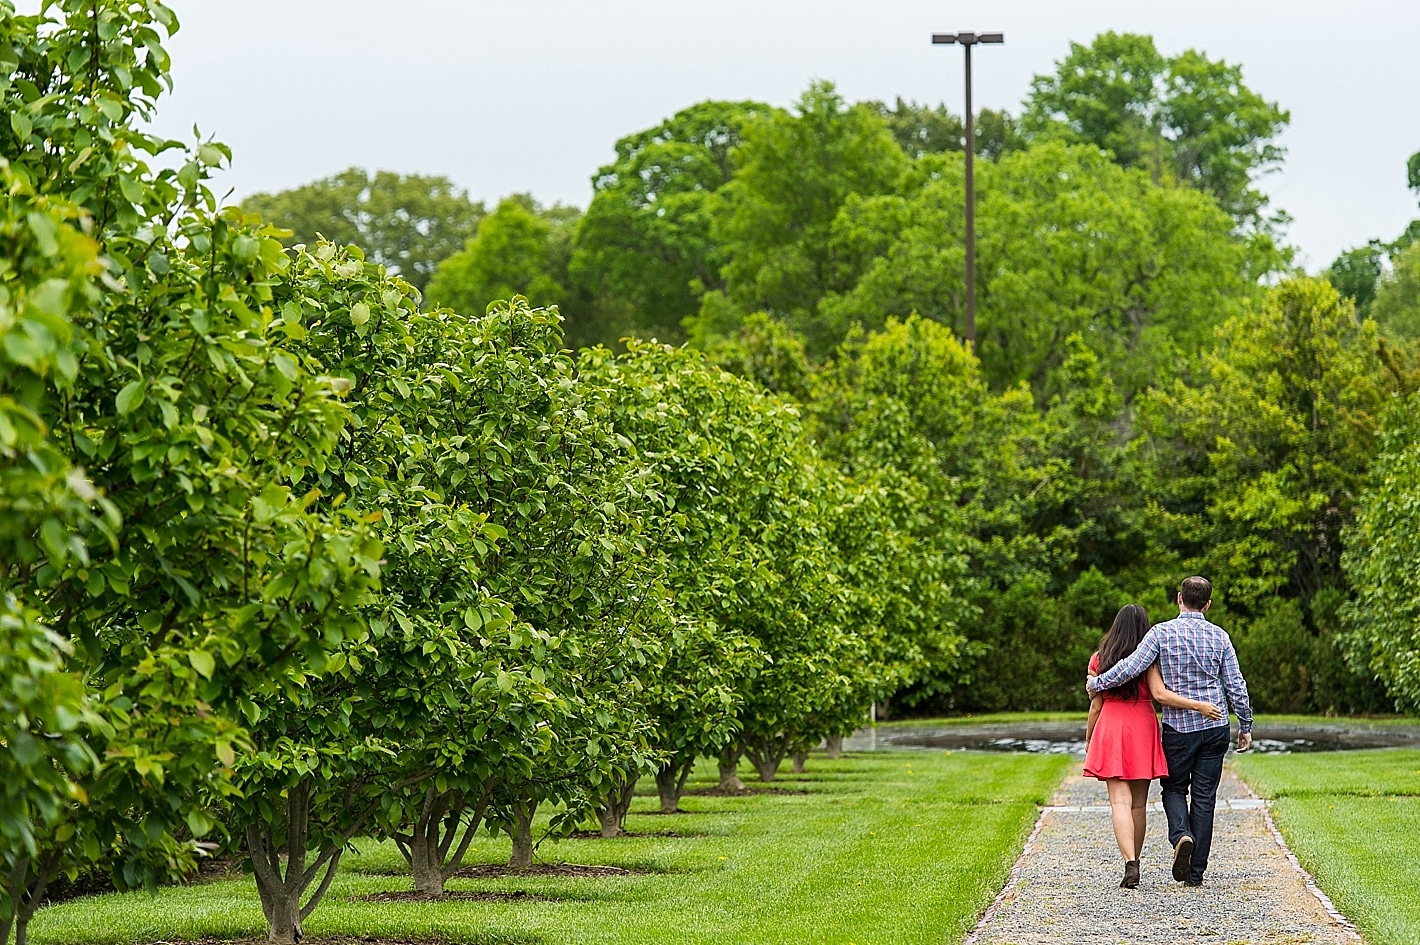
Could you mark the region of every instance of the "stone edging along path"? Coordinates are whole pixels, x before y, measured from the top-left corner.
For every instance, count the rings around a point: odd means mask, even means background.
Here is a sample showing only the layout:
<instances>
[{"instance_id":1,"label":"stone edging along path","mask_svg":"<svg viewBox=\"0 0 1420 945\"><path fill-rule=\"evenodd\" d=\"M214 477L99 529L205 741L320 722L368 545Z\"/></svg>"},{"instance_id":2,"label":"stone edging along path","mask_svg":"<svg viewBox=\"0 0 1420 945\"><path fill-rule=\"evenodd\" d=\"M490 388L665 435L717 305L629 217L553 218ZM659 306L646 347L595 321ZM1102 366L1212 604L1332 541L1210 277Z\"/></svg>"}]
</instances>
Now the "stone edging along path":
<instances>
[{"instance_id":1,"label":"stone edging along path","mask_svg":"<svg viewBox=\"0 0 1420 945\"><path fill-rule=\"evenodd\" d=\"M1171 858L1157 784L1153 785L1141 886L1133 891L1118 888L1121 865L1111 829L1103 784L1077 776L1069 777L1039 818L1003 890L966 940L966 945L1043 945L1047 943L1166 945L1182 941L1204 945L1353 945L1362 941L1355 928L1335 908L1290 851L1263 803L1229 770L1221 786L1209 870L1203 887L1189 889L1171 880Z\"/></svg>"}]
</instances>

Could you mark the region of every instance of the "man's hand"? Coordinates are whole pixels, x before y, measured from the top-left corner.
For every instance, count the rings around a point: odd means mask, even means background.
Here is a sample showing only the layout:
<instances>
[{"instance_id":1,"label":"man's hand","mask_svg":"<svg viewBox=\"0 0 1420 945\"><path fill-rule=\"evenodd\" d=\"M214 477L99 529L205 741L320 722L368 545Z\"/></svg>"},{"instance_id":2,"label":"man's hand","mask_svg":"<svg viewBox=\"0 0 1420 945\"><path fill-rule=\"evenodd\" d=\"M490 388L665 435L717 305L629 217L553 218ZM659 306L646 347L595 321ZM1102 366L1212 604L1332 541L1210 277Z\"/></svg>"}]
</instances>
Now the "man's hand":
<instances>
[{"instance_id":1,"label":"man's hand","mask_svg":"<svg viewBox=\"0 0 1420 945\"><path fill-rule=\"evenodd\" d=\"M1237 751L1241 752L1245 752L1249 750L1252 744L1252 734L1249 732L1240 732L1237 741Z\"/></svg>"},{"instance_id":2,"label":"man's hand","mask_svg":"<svg viewBox=\"0 0 1420 945\"><path fill-rule=\"evenodd\" d=\"M1087 673L1086 682L1087 697L1092 699L1095 694L1091 688L1098 677L1096 675L1088 674Z\"/></svg>"}]
</instances>

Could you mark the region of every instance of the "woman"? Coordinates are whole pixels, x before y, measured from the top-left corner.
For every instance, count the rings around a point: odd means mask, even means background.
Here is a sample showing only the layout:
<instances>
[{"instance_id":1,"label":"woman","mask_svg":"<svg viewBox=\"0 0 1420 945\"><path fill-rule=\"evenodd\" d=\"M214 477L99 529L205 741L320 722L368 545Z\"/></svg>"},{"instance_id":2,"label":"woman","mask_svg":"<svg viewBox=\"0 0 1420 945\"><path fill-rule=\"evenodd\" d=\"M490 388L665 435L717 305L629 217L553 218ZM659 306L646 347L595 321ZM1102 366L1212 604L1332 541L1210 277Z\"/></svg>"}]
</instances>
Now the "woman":
<instances>
[{"instance_id":1,"label":"woman","mask_svg":"<svg viewBox=\"0 0 1420 945\"><path fill-rule=\"evenodd\" d=\"M1179 696L1165 686L1157 663L1148 668L1144 677L1092 697L1086 731L1087 749L1084 774L1104 781L1107 786L1115 835L1125 866L1121 888L1135 888L1139 882L1139 860L1145 836L1147 799L1150 780L1168 775L1159 726L1151 696L1161 704L1197 711L1211 719L1222 718L1220 707ZM1146 610L1136 603L1122 607L1089 664L1089 673L1098 676L1135 651L1151 625Z\"/></svg>"}]
</instances>

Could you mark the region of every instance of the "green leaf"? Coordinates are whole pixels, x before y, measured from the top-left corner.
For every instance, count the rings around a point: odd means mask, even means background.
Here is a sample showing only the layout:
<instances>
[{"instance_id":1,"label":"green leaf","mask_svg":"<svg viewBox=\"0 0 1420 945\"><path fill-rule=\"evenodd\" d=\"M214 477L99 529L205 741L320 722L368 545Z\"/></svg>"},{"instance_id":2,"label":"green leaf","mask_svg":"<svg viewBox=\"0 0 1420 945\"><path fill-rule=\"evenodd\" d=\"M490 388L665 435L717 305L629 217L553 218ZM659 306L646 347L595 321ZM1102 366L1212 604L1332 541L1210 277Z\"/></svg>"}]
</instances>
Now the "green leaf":
<instances>
[{"instance_id":1,"label":"green leaf","mask_svg":"<svg viewBox=\"0 0 1420 945\"><path fill-rule=\"evenodd\" d=\"M215 669L215 661L212 655L204 649L193 649L188 652L188 659L193 669L203 677L210 679Z\"/></svg>"},{"instance_id":2,"label":"green leaf","mask_svg":"<svg viewBox=\"0 0 1420 945\"><path fill-rule=\"evenodd\" d=\"M31 291L26 299L26 308L57 318L61 318L68 314L68 305L69 285L65 280L53 279L46 281Z\"/></svg>"},{"instance_id":3,"label":"green leaf","mask_svg":"<svg viewBox=\"0 0 1420 945\"><path fill-rule=\"evenodd\" d=\"M11 331L4 335L4 349L8 358L14 363L34 371L39 371L45 360L45 351L35 338L26 333Z\"/></svg>"},{"instance_id":4,"label":"green leaf","mask_svg":"<svg viewBox=\"0 0 1420 945\"><path fill-rule=\"evenodd\" d=\"M35 237L41 252L47 256L52 256L57 254L59 250L57 239L57 225L46 215L36 211L28 214L26 218L29 228Z\"/></svg>"},{"instance_id":5,"label":"green leaf","mask_svg":"<svg viewBox=\"0 0 1420 945\"><path fill-rule=\"evenodd\" d=\"M117 179L119 189L125 199L135 204L143 203L145 196L142 186L128 174L118 174Z\"/></svg>"},{"instance_id":6,"label":"green leaf","mask_svg":"<svg viewBox=\"0 0 1420 945\"><path fill-rule=\"evenodd\" d=\"M126 415L130 413L142 404L145 396L146 382L141 380L136 380L130 382L123 387L115 398L115 407L120 415Z\"/></svg>"},{"instance_id":7,"label":"green leaf","mask_svg":"<svg viewBox=\"0 0 1420 945\"><path fill-rule=\"evenodd\" d=\"M299 371L298 367L294 359L289 355L284 352L277 351L273 356L273 361L279 373L288 379L293 381L297 378Z\"/></svg>"},{"instance_id":8,"label":"green leaf","mask_svg":"<svg viewBox=\"0 0 1420 945\"><path fill-rule=\"evenodd\" d=\"M260 248L258 240L250 234L242 233L235 237L232 242L232 253L238 261L245 264L250 264L256 259Z\"/></svg>"},{"instance_id":9,"label":"green leaf","mask_svg":"<svg viewBox=\"0 0 1420 945\"><path fill-rule=\"evenodd\" d=\"M57 566L62 564L67 559L67 532L62 521L54 517L46 518L40 530L40 536L48 557L51 562Z\"/></svg>"},{"instance_id":10,"label":"green leaf","mask_svg":"<svg viewBox=\"0 0 1420 945\"><path fill-rule=\"evenodd\" d=\"M194 837L201 838L210 832L215 825L205 812L197 808L191 808L186 812L185 820L191 830ZM224 760L224 764L230 767L231 761ZM222 743L219 743L218 749L220 757ZM228 754L232 754L229 743L227 749Z\"/></svg>"}]
</instances>

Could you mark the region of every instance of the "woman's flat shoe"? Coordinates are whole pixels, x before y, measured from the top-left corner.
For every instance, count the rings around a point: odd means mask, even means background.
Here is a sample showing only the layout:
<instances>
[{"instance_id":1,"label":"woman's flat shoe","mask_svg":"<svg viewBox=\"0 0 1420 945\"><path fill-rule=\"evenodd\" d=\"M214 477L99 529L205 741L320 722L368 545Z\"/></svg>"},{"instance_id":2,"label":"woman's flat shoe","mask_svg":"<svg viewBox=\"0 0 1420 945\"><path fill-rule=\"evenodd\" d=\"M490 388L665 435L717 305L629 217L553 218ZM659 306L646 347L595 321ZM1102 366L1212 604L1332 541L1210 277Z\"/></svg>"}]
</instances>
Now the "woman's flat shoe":
<instances>
[{"instance_id":1,"label":"woman's flat shoe","mask_svg":"<svg viewBox=\"0 0 1420 945\"><path fill-rule=\"evenodd\" d=\"M1139 885L1140 879L1140 868L1138 860L1130 860L1125 863L1125 869L1123 878L1120 884L1120 888L1135 888Z\"/></svg>"}]
</instances>

